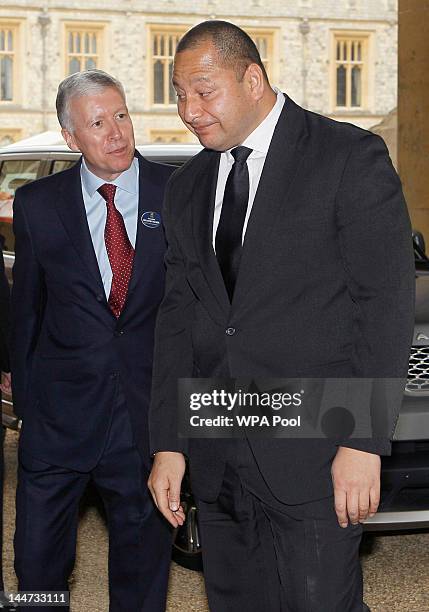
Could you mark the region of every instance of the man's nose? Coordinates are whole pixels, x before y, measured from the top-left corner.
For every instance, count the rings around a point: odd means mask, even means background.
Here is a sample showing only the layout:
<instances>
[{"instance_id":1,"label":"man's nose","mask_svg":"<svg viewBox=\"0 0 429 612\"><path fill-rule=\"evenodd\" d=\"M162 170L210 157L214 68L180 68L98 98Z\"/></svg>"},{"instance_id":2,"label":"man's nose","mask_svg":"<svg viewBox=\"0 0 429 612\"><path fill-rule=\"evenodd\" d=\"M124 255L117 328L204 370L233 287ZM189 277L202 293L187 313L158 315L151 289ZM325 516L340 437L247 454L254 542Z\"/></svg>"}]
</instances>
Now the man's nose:
<instances>
[{"instance_id":1,"label":"man's nose","mask_svg":"<svg viewBox=\"0 0 429 612\"><path fill-rule=\"evenodd\" d=\"M112 121L109 125L108 137L113 140L116 140L122 137L122 132L120 128L120 127L116 121Z\"/></svg>"},{"instance_id":2,"label":"man's nose","mask_svg":"<svg viewBox=\"0 0 429 612\"><path fill-rule=\"evenodd\" d=\"M197 98L191 97L193 98L187 98L184 104L183 113L183 117L186 122L187 123L191 124L202 115L202 112L200 102Z\"/></svg>"}]
</instances>

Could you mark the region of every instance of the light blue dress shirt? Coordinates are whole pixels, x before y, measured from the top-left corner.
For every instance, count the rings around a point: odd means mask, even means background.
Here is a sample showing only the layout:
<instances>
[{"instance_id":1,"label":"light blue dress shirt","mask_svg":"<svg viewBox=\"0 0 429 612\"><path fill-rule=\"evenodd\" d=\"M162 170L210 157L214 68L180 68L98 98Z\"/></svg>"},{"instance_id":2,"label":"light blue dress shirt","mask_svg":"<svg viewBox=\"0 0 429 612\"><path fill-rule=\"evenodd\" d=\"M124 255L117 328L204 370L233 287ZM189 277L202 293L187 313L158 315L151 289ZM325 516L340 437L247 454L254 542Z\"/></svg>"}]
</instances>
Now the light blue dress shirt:
<instances>
[{"instance_id":1,"label":"light blue dress shirt","mask_svg":"<svg viewBox=\"0 0 429 612\"><path fill-rule=\"evenodd\" d=\"M112 279L112 272L105 245L104 232L107 214L106 202L96 189L107 182L91 172L82 158L81 171L81 180L83 199L89 228L99 268L107 300L110 294ZM137 225L139 193L139 167L137 158L134 158L130 167L110 183L116 185L115 206L121 214L124 220L126 230L131 244L135 248Z\"/></svg>"}]
</instances>

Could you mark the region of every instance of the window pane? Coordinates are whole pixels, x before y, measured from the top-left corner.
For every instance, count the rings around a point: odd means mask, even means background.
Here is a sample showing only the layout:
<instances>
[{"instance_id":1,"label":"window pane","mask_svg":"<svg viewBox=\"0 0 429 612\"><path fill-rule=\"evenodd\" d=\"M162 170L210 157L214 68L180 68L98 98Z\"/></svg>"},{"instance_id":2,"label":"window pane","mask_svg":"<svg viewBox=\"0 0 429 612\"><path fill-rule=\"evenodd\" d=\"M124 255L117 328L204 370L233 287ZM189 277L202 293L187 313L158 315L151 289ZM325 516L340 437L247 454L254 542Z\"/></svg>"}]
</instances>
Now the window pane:
<instances>
[{"instance_id":1,"label":"window pane","mask_svg":"<svg viewBox=\"0 0 429 612\"><path fill-rule=\"evenodd\" d=\"M361 70L359 66L354 66L352 70L351 79L351 107L361 107Z\"/></svg>"},{"instance_id":2,"label":"window pane","mask_svg":"<svg viewBox=\"0 0 429 612\"><path fill-rule=\"evenodd\" d=\"M92 36L92 43L91 52L93 53L97 53L97 37L95 33Z\"/></svg>"},{"instance_id":3,"label":"window pane","mask_svg":"<svg viewBox=\"0 0 429 612\"><path fill-rule=\"evenodd\" d=\"M340 54L340 42L337 42L336 51L336 59L339 60L341 59Z\"/></svg>"},{"instance_id":4,"label":"window pane","mask_svg":"<svg viewBox=\"0 0 429 612\"><path fill-rule=\"evenodd\" d=\"M336 71L337 75L336 99L336 106L346 106L346 71L344 66L339 66Z\"/></svg>"},{"instance_id":5,"label":"window pane","mask_svg":"<svg viewBox=\"0 0 429 612\"><path fill-rule=\"evenodd\" d=\"M86 59L85 68L89 70L90 69L95 69L96 67L96 63L94 59L95 58L88 58Z\"/></svg>"},{"instance_id":6,"label":"window pane","mask_svg":"<svg viewBox=\"0 0 429 612\"><path fill-rule=\"evenodd\" d=\"M89 34L87 33L85 33L84 38L84 51L85 53L89 53L90 51L89 38Z\"/></svg>"},{"instance_id":7,"label":"window pane","mask_svg":"<svg viewBox=\"0 0 429 612\"><path fill-rule=\"evenodd\" d=\"M0 61L0 76L1 86L0 99L6 101L12 101L13 97L13 81L12 83L13 75L13 62L11 57L5 55Z\"/></svg>"},{"instance_id":8,"label":"window pane","mask_svg":"<svg viewBox=\"0 0 429 612\"><path fill-rule=\"evenodd\" d=\"M68 48L69 52L73 52L73 36L72 32L69 32L68 41Z\"/></svg>"},{"instance_id":9,"label":"window pane","mask_svg":"<svg viewBox=\"0 0 429 612\"><path fill-rule=\"evenodd\" d=\"M12 207L14 195L17 188L36 179L40 164L40 160L29 160L25 161L4 161L1 167L0 176L0 240L5 242L3 249L7 251L14 251L14 241L12 229Z\"/></svg>"},{"instance_id":10,"label":"window pane","mask_svg":"<svg viewBox=\"0 0 429 612\"><path fill-rule=\"evenodd\" d=\"M154 103L159 104L164 104L164 84L163 65L161 60L156 60L154 63Z\"/></svg>"},{"instance_id":11,"label":"window pane","mask_svg":"<svg viewBox=\"0 0 429 612\"><path fill-rule=\"evenodd\" d=\"M160 36L159 45L159 54L162 56L164 56L165 37L166 36Z\"/></svg>"},{"instance_id":12,"label":"window pane","mask_svg":"<svg viewBox=\"0 0 429 612\"><path fill-rule=\"evenodd\" d=\"M75 36L75 48L76 52L80 53L81 51L81 35L80 33L76 33Z\"/></svg>"},{"instance_id":13,"label":"window pane","mask_svg":"<svg viewBox=\"0 0 429 612\"><path fill-rule=\"evenodd\" d=\"M4 51L5 49L5 32L4 30L0 30L0 51Z\"/></svg>"},{"instance_id":14,"label":"window pane","mask_svg":"<svg viewBox=\"0 0 429 612\"><path fill-rule=\"evenodd\" d=\"M261 37L262 38L257 38L255 42L261 57L263 59L267 58L267 41L266 39Z\"/></svg>"},{"instance_id":15,"label":"window pane","mask_svg":"<svg viewBox=\"0 0 429 612\"><path fill-rule=\"evenodd\" d=\"M72 58L69 62L69 75L73 74L80 71L80 63L78 59L76 58Z\"/></svg>"},{"instance_id":16,"label":"window pane","mask_svg":"<svg viewBox=\"0 0 429 612\"><path fill-rule=\"evenodd\" d=\"M175 104L176 102L176 93L174 88L172 84L173 63L173 62L174 61L169 61L169 71L168 69L169 75L169 103L171 104Z\"/></svg>"},{"instance_id":17,"label":"window pane","mask_svg":"<svg viewBox=\"0 0 429 612\"><path fill-rule=\"evenodd\" d=\"M8 34L8 49L9 51L13 51L13 35L12 31L9 31Z\"/></svg>"},{"instance_id":18,"label":"window pane","mask_svg":"<svg viewBox=\"0 0 429 612\"><path fill-rule=\"evenodd\" d=\"M358 61L362 61L362 44L360 41L358 44L357 57Z\"/></svg>"},{"instance_id":19,"label":"window pane","mask_svg":"<svg viewBox=\"0 0 429 612\"><path fill-rule=\"evenodd\" d=\"M76 161L72 160L65 160L63 161L57 160L53 162L53 164L51 172L53 174L67 169L75 165Z\"/></svg>"}]
</instances>

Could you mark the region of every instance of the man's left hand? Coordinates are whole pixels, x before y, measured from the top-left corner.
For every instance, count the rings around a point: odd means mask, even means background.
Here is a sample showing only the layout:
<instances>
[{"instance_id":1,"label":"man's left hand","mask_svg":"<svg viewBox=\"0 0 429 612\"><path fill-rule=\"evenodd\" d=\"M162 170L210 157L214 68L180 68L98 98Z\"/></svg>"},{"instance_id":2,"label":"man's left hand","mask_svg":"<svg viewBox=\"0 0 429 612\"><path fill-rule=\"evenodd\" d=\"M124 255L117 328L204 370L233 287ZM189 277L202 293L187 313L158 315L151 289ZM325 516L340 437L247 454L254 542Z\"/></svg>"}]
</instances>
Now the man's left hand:
<instances>
[{"instance_id":1,"label":"man's left hand","mask_svg":"<svg viewBox=\"0 0 429 612\"><path fill-rule=\"evenodd\" d=\"M380 479L381 461L378 455L346 447L339 447L335 458L332 464L332 476L334 488L335 508L340 526L344 528L348 526L348 519L353 525L363 521L368 517L375 516L380 500Z\"/></svg>"}]
</instances>

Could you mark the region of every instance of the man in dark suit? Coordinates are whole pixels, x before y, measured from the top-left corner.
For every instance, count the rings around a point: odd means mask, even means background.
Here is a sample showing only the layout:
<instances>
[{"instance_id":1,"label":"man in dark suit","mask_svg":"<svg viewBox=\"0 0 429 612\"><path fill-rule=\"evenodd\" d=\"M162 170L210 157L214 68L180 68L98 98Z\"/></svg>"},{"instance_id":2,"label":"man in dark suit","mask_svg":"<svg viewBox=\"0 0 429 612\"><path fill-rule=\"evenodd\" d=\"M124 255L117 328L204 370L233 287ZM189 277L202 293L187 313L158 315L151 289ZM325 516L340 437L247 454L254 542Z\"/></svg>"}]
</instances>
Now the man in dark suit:
<instances>
[{"instance_id":1,"label":"man in dark suit","mask_svg":"<svg viewBox=\"0 0 429 612\"><path fill-rule=\"evenodd\" d=\"M191 479L199 510L205 577L210 607L214 611L362 612L364 608L358 551L363 520L377 511L380 487L380 455L389 454L393 418L382 436L329 439L181 439L177 434L177 379L195 376L205 378L398 378L406 374L413 319L413 265L410 224L400 184L382 139L352 125L338 123L300 108L290 98L271 88L256 47L244 32L230 23L213 21L200 24L185 34L176 51L173 77L180 117L206 148L172 176L166 191L164 218L168 245L166 293L158 314L150 423L151 449L155 456L149 486L160 509L173 526L183 524L184 516L180 501L180 483L185 467L184 454L189 456ZM362 412L370 409L362 398Z\"/></svg>"},{"instance_id":2,"label":"man in dark suit","mask_svg":"<svg viewBox=\"0 0 429 612\"><path fill-rule=\"evenodd\" d=\"M164 611L171 545L171 530L154 505L146 484L150 461L147 418L150 388L155 317L164 289L164 263L165 240L161 224L160 207L171 168L146 161L135 149L132 121L127 110L123 87L117 80L102 71L92 70L72 75L60 84L57 97L57 111L63 135L70 149L82 152L82 159L72 168L18 189L14 205L14 228L16 239L16 259L13 274L12 376L15 408L23 423L20 441L15 548L15 564L20 590L65 590L74 564L79 501L88 482L92 480L100 493L106 509L109 532L109 586L111 611Z\"/></svg>"}]
</instances>

